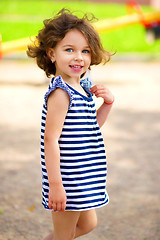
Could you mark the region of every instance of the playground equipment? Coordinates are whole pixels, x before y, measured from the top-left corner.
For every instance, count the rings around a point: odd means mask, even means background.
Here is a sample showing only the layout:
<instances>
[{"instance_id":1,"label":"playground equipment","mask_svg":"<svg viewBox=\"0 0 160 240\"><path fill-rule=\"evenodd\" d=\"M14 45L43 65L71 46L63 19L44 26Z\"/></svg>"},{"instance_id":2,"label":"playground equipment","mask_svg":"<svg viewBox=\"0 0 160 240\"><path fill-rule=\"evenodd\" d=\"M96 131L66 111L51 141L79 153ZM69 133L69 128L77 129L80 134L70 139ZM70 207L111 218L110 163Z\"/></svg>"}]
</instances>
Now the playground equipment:
<instances>
[{"instance_id":1,"label":"playground equipment","mask_svg":"<svg viewBox=\"0 0 160 240\"><path fill-rule=\"evenodd\" d=\"M150 43L152 40L152 42L159 38L160 38L160 17L156 16L159 18L151 19L153 18L149 19L145 18L142 10L140 6L137 2L132 0L133 1L128 1L127 5L126 5L128 13L133 13L133 9L138 13L141 18L141 23L144 27L146 30L147 35L147 39ZM158 13L159 15L160 13L160 12Z\"/></svg>"},{"instance_id":2,"label":"playground equipment","mask_svg":"<svg viewBox=\"0 0 160 240\"><path fill-rule=\"evenodd\" d=\"M146 13L144 14L139 4L135 1L128 1L126 5L126 8L129 15L124 16L113 19L108 20L108 19L95 23L94 25L98 32L102 33L107 31L123 27L133 24L139 23L143 25L146 30L147 36L147 38L150 42L151 40L153 41L159 38L160 38L160 11L155 12L151 13ZM135 14L134 12L135 10Z\"/></svg>"},{"instance_id":3,"label":"playground equipment","mask_svg":"<svg viewBox=\"0 0 160 240\"><path fill-rule=\"evenodd\" d=\"M139 4L135 1L130 1L126 4L128 15L120 17L113 19L107 19L100 21L97 22L93 24L96 30L100 33L101 33L112 30L138 23L142 24L145 28L148 36L149 36L150 40L154 41L156 39L160 38L160 11L158 11L150 13L143 13L143 12ZM15 40L7 42L2 43L1 39L0 42L0 57L1 57L7 54L14 52L14 51L25 50L27 49L27 45L31 43L31 42L30 38L22 38L24 39ZM34 39L34 37L31 38Z\"/></svg>"}]
</instances>

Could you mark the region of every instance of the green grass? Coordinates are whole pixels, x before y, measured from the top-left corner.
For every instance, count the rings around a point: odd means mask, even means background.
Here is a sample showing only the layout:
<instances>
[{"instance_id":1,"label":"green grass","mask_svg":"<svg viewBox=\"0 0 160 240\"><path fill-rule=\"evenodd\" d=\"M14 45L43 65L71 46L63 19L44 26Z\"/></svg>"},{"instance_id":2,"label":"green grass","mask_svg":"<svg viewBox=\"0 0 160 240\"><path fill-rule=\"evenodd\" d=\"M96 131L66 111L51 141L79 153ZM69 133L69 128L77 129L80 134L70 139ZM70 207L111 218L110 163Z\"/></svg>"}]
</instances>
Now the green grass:
<instances>
[{"instance_id":1,"label":"green grass","mask_svg":"<svg viewBox=\"0 0 160 240\"><path fill-rule=\"evenodd\" d=\"M124 4L117 4L97 3L86 1L77 1L67 2L47 0L36 0L32 1L14 0L1 0L0 5L0 30L2 37L2 41L8 41L12 40L26 37L36 35L38 31L43 25L43 20L51 17L56 13L62 8L68 8L71 10L77 11L77 16L82 16L83 12L90 12L94 14L99 20L109 18L113 18L126 15L126 9ZM160 40L158 40L152 44L148 44L146 41L146 34L144 29L142 25L137 24L136 25L132 25L120 29L114 30L104 33L100 35L104 46L107 50L112 51L117 51L117 53L128 52L141 52L156 53L160 53ZM154 11L150 7L143 6L143 11L147 12Z\"/></svg>"}]
</instances>

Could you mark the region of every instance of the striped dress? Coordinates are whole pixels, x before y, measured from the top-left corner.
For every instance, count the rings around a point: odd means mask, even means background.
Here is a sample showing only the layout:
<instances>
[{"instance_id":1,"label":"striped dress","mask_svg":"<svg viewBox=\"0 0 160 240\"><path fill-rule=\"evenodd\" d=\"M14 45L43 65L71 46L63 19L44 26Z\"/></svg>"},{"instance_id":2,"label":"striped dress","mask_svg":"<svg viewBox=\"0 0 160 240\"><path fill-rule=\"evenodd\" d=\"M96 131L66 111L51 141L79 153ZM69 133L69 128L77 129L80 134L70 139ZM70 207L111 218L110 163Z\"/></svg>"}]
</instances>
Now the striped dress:
<instances>
[{"instance_id":1,"label":"striped dress","mask_svg":"<svg viewBox=\"0 0 160 240\"><path fill-rule=\"evenodd\" d=\"M105 150L102 136L96 118L96 113L95 104L89 91L88 92L88 97L83 95L64 82L60 75L59 77L53 78L45 95L42 112L41 133L41 155L42 177L42 203L47 210L48 208L48 200L49 186L45 162L44 139L45 126L47 110L47 101L49 94L57 88L61 88L65 90L70 97L70 104L59 140L60 154L60 166L63 185L65 189L67 197L66 211L82 211L97 208L103 206L108 203L109 199L106 189L106 174L107 176L106 157Z\"/></svg>"}]
</instances>

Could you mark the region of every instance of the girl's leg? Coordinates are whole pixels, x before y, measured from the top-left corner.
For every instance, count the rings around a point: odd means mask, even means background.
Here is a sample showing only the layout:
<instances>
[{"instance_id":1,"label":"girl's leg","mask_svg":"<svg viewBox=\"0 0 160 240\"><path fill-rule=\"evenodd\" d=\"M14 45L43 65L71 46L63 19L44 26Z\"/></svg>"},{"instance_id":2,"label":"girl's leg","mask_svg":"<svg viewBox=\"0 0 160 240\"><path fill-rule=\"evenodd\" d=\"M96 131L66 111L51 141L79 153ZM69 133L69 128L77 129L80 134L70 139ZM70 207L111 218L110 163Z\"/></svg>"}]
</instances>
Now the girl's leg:
<instances>
[{"instance_id":1,"label":"girl's leg","mask_svg":"<svg viewBox=\"0 0 160 240\"><path fill-rule=\"evenodd\" d=\"M80 212L80 216L77 223L76 227L76 231L75 238L77 238L78 237L86 234L93 230L95 227L96 229L97 223L97 217L96 212L93 208L93 210L84 211Z\"/></svg>"},{"instance_id":2,"label":"girl's leg","mask_svg":"<svg viewBox=\"0 0 160 240\"><path fill-rule=\"evenodd\" d=\"M66 217L64 217L64 213L59 212L61 214L53 213L53 215L52 213L54 229L55 227L59 233L60 230L60 235L63 235L64 232L64 239L67 240L66 235L67 234L73 238L68 238L70 239L68 240L73 239L86 234L88 233L96 227L97 223L97 218L95 210L88 210L90 211L74 212L64 212L67 213L68 213ZM53 236L53 232L49 234L44 240L58 240ZM63 219L61 222L61 215ZM62 239L63 240L63 238L57 238L61 240ZM63 231L63 227L68 229L64 229ZM67 233L68 231L69 229L69 233ZM66 220L67 222L67 223L65 222ZM72 223L73 221L73 224L70 223ZM72 224L72 228L71 226Z\"/></svg>"},{"instance_id":3,"label":"girl's leg","mask_svg":"<svg viewBox=\"0 0 160 240\"><path fill-rule=\"evenodd\" d=\"M47 238L46 236L44 240L53 240L54 238L53 239L54 236L52 231L48 236L47 234Z\"/></svg>"},{"instance_id":4,"label":"girl's leg","mask_svg":"<svg viewBox=\"0 0 160 240\"><path fill-rule=\"evenodd\" d=\"M54 234L53 240L73 240L75 236L76 232L76 227L78 220L80 216L80 212L74 211L68 211L64 212L52 212L52 218L53 222Z\"/></svg>"}]
</instances>

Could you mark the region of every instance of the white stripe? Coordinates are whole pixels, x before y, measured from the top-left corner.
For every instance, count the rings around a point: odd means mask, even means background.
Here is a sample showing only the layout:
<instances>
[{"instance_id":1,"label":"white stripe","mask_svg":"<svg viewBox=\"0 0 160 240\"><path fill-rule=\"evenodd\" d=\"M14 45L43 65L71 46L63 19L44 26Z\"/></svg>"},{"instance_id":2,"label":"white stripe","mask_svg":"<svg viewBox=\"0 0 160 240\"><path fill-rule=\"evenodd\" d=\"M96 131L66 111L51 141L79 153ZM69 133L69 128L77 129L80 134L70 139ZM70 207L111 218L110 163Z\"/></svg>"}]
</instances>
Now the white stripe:
<instances>
[{"instance_id":1,"label":"white stripe","mask_svg":"<svg viewBox=\"0 0 160 240\"><path fill-rule=\"evenodd\" d=\"M41 130L45 130L45 126L41 126Z\"/></svg>"},{"instance_id":2,"label":"white stripe","mask_svg":"<svg viewBox=\"0 0 160 240\"><path fill-rule=\"evenodd\" d=\"M86 104L84 105L88 104L88 105L92 104L93 106L94 102L93 100L86 102L86 100L84 100L81 96L81 98L80 100L78 96L77 98L76 94L72 102L72 103L77 104Z\"/></svg>"},{"instance_id":3,"label":"white stripe","mask_svg":"<svg viewBox=\"0 0 160 240\"><path fill-rule=\"evenodd\" d=\"M93 113L82 112L81 115L82 117L90 115L89 116L89 117L94 116L96 116L96 113L95 112ZM67 116L78 116L81 114L77 112L78 113L67 113Z\"/></svg>"},{"instance_id":4,"label":"white stripe","mask_svg":"<svg viewBox=\"0 0 160 240\"><path fill-rule=\"evenodd\" d=\"M99 203L99 199L102 199L102 196L104 199L105 193L104 195L96 196L86 197L78 199L79 198L72 199L68 199L69 202L78 203L79 205L79 202L82 206L82 203L80 202L84 201L97 200ZM88 204L87 205L88 207Z\"/></svg>"},{"instance_id":5,"label":"white stripe","mask_svg":"<svg viewBox=\"0 0 160 240\"><path fill-rule=\"evenodd\" d=\"M91 209L89 208L96 206L98 204L99 205L103 205L103 204L106 200L105 198L105 201L99 201L91 203L83 204L77 204L79 205L74 204L67 204L67 206L68 208L73 207L74 209L75 205L76 205L76 207L75 211L78 211L78 209L83 209L85 207L87 208L83 210ZM105 204L107 204L106 202Z\"/></svg>"},{"instance_id":6,"label":"white stripe","mask_svg":"<svg viewBox=\"0 0 160 240\"><path fill-rule=\"evenodd\" d=\"M72 167L73 165L73 167L77 166L77 168L80 166L84 166L90 164L90 165L98 163L104 163L104 159L99 159L101 160L91 160L80 162L76 162L75 164L74 160L72 163L64 163L66 162L60 163L60 166L68 166Z\"/></svg>"},{"instance_id":7,"label":"white stripe","mask_svg":"<svg viewBox=\"0 0 160 240\"><path fill-rule=\"evenodd\" d=\"M43 106L42 111L42 115L44 110L44 114L45 112L47 115L47 111Z\"/></svg>"},{"instance_id":8,"label":"white stripe","mask_svg":"<svg viewBox=\"0 0 160 240\"><path fill-rule=\"evenodd\" d=\"M46 112L42 112L42 117L44 117L45 118L47 114L47 110Z\"/></svg>"},{"instance_id":9,"label":"white stripe","mask_svg":"<svg viewBox=\"0 0 160 240\"><path fill-rule=\"evenodd\" d=\"M68 141L74 142L73 143L73 147L74 145L74 143L77 141L81 141L82 139L80 138L63 138L63 136L62 136L58 139L61 141L65 141L63 142ZM92 136L90 137L83 137L83 140L84 141L88 140L93 141L91 140L96 140L103 143L103 140L101 140L102 138L102 136L98 136L98 138L96 138ZM67 147L67 144L66 145ZM81 147L81 144L80 145Z\"/></svg>"},{"instance_id":10,"label":"white stripe","mask_svg":"<svg viewBox=\"0 0 160 240\"><path fill-rule=\"evenodd\" d=\"M43 176L44 176L48 177L47 172L43 172ZM45 180L47 179L44 179L45 183L46 181ZM47 182L48 182L48 181L47 180Z\"/></svg>"},{"instance_id":11,"label":"white stripe","mask_svg":"<svg viewBox=\"0 0 160 240\"><path fill-rule=\"evenodd\" d=\"M94 119L88 119L90 118L86 119L80 119L76 118L78 119L65 119L64 123L65 122L74 123L74 122L79 123L77 122L82 123L82 122L86 123L86 126L88 126L87 123L90 122L94 122L92 121L96 122L96 118ZM95 124L91 125L94 126L94 125ZM80 123L80 125L81 125L81 124ZM84 126L84 125L83 124L83 126Z\"/></svg>"},{"instance_id":12,"label":"white stripe","mask_svg":"<svg viewBox=\"0 0 160 240\"><path fill-rule=\"evenodd\" d=\"M104 190L99 191L101 190L99 189L95 190L92 190L92 192L90 191L86 191L82 192L84 191L80 192L77 192L67 193L67 196L77 196L86 195L90 194L99 193Z\"/></svg>"},{"instance_id":13,"label":"white stripe","mask_svg":"<svg viewBox=\"0 0 160 240\"><path fill-rule=\"evenodd\" d=\"M88 153L92 152L91 151L96 153L97 152L105 149L103 148L105 147L98 147L100 148L92 149L94 148L89 148L80 150L74 149L76 150L61 150L61 153L66 154L70 153L68 154L72 153L70 154L74 153L72 154L77 153L75 154L80 153L85 153L89 155Z\"/></svg>"},{"instance_id":14,"label":"white stripe","mask_svg":"<svg viewBox=\"0 0 160 240\"><path fill-rule=\"evenodd\" d=\"M77 156L73 156L72 159L73 161L77 159L79 159L83 157L83 159L91 158L94 157L98 157L94 155L96 154L89 154L91 155ZM61 156L61 159L64 160L70 160L71 157L69 156ZM104 153L99 153L98 155L99 157L103 157L107 155Z\"/></svg>"},{"instance_id":15,"label":"white stripe","mask_svg":"<svg viewBox=\"0 0 160 240\"><path fill-rule=\"evenodd\" d=\"M94 183L96 184L88 185L90 184L83 186L85 185L81 186L78 186L79 191L81 189L85 190L84 189L96 187L105 187L105 183ZM73 186L66 187L65 185L65 189L68 190L75 190L75 186L71 187ZM92 189L89 191L92 192Z\"/></svg>"},{"instance_id":16,"label":"white stripe","mask_svg":"<svg viewBox=\"0 0 160 240\"><path fill-rule=\"evenodd\" d=\"M72 181L74 182L68 181L63 181L63 184L76 184L87 183L91 183L97 181L106 180L106 178L104 177L96 177L91 179L77 180Z\"/></svg>"},{"instance_id":17,"label":"white stripe","mask_svg":"<svg viewBox=\"0 0 160 240\"><path fill-rule=\"evenodd\" d=\"M64 131L66 128L71 129L82 128L83 130L84 126L85 125L78 125L72 126L74 125L64 125L63 127ZM92 129L96 127L99 127L98 124L92 125L88 125L86 124L87 127L85 128Z\"/></svg>"},{"instance_id":18,"label":"white stripe","mask_svg":"<svg viewBox=\"0 0 160 240\"><path fill-rule=\"evenodd\" d=\"M45 152L41 152L41 155L44 156L45 156ZM44 147L43 146L40 148L44 150Z\"/></svg>"},{"instance_id":19,"label":"white stripe","mask_svg":"<svg viewBox=\"0 0 160 240\"><path fill-rule=\"evenodd\" d=\"M61 170L62 174L65 173L70 173L71 176L74 172L79 172L80 175L80 172L85 171L91 170L91 171L96 169L97 171L102 168L104 168L105 164L105 162L103 167L103 165L99 166L91 166L82 168L70 169L64 169L66 168L62 169Z\"/></svg>"},{"instance_id":20,"label":"white stripe","mask_svg":"<svg viewBox=\"0 0 160 240\"><path fill-rule=\"evenodd\" d=\"M92 131L90 131L90 129L87 131L74 131L70 132L66 131L67 132L63 131L62 136L70 134L73 135L77 136L75 135L79 135L79 138L82 138L84 136L80 136L85 134L90 135L97 134L98 129L96 132L96 130ZM74 138L73 139L74 141Z\"/></svg>"},{"instance_id":21,"label":"white stripe","mask_svg":"<svg viewBox=\"0 0 160 240\"><path fill-rule=\"evenodd\" d=\"M82 175L82 173L76 174L73 173L73 171L71 176L65 175L65 173L64 171L61 175L62 177L70 179L71 178L72 179L80 177L82 177L82 178L87 176L89 176L87 177L92 176L97 174L98 177L98 174L106 174L106 171L102 170L99 171L98 168L96 172L83 173Z\"/></svg>"},{"instance_id":22,"label":"white stripe","mask_svg":"<svg viewBox=\"0 0 160 240\"><path fill-rule=\"evenodd\" d=\"M99 147L100 143L101 142L94 142L92 143L82 143L78 144L72 143L74 144L61 144L60 142L60 147L66 147L70 148L71 147L76 147L74 148L79 147L87 147L89 149L90 146L94 146L97 147L95 146Z\"/></svg>"},{"instance_id":23,"label":"white stripe","mask_svg":"<svg viewBox=\"0 0 160 240\"><path fill-rule=\"evenodd\" d=\"M84 110L82 111L86 110L90 110L90 109L95 111L95 107L93 106L91 106L85 103L85 105L83 106L77 106L76 104L77 104L79 103L78 102L75 102L75 105L76 106L72 106L72 110L76 111L80 110ZM84 104L81 102L79 102L81 104ZM91 103L92 105L94 104L92 103Z\"/></svg>"}]
</instances>

